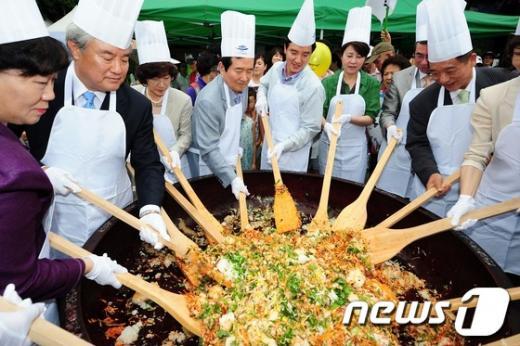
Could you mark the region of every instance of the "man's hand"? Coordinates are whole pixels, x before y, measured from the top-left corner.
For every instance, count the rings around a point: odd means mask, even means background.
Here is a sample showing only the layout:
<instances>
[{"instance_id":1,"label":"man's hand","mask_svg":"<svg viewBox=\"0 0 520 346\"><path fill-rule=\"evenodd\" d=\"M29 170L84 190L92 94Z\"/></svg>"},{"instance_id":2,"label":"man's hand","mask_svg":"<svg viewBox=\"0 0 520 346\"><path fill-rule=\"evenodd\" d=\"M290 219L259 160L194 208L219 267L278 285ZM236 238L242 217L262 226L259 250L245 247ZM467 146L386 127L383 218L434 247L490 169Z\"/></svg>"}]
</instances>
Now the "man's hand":
<instances>
[{"instance_id":1,"label":"man's hand","mask_svg":"<svg viewBox=\"0 0 520 346\"><path fill-rule=\"evenodd\" d=\"M54 193L58 195L66 196L71 192L76 193L81 191L81 189L78 185L78 183L72 175L68 172L60 168L56 167L49 167L44 169L44 171L47 175L53 187Z\"/></svg>"},{"instance_id":2,"label":"man's hand","mask_svg":"<svg viewBox=\"0 0 520 346\"><path fill-rule=\"evenodd\" d=\"M426 187L427 191L431 188L435 188L437 190L436 197L441 197L445 195L451 188L451 184L449 184L445 183L443 178L441 174L439 173L433 173L428 180Z\"/></svg>"},{"instance_id":3,"label":"man's hand","mask_svg":"<svg viewBox=\"0 0 520 346\"><path fill-rule=\"evenodd\" d=\"M381 39L381 41L391 43L391 36L389 32L385 30L382 30L380 35Z\"/></svg>"},{"instance_id":4,"label":"man's hand","mask_svg":"<svg viewBox=\"0 0 520 346\"><path fill-rule=\"evenodd\" d=\"M392 125L387 128L387 143L389 143L392 137L396 139L398 144L399 143L402 139L403 134L401 130L400 132L396 126L397 125Z\"/></svg>"},{"instance_id":5,"label":"man's hand","mask_svg":"<svg viewBox=\"0 0 520 346\"><path fill-rule=\"evenodd\" d=\"M460 220L462 216L471 211L475 209L475 201L473 197L469 195L460 195L458 200L456 204L448 211L447 216L451 218L451 225L456 226L454 230L463 230L468 228L472 226L476 221L470 219L460 225Z\"/></svg>"}]
</instances>

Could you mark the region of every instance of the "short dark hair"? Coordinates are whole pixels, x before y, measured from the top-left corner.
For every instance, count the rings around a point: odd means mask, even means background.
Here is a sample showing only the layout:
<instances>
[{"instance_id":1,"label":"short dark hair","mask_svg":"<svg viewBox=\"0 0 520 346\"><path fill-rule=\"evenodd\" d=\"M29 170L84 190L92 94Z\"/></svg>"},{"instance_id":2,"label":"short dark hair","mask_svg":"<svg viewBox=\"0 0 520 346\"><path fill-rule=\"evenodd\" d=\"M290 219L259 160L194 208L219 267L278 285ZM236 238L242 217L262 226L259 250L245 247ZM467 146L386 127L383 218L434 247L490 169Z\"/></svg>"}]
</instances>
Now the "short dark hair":
<instances>
[{"instance_id":1,"label":"short dark hair","mask_svg":"<svg viewBox=\"0 0 520 346\"><path fill-rule=\"evenodd\" d=\"M417 40L416 45L418 44L427 45L428 43L428 41L426 40L421 40L423 41L418 41Z\"/></svg>"},{"instance_id":2,"label":"short dark hair","mask_svg":"<svg viewBox=\"0 0 520 346\"><path fill-rule=\"evenodd\" d=\"M11 69L21 70L23 76L28 77L38 75L47 76L57 72L65 68L69 63L67 51L63 45L58 41L50 37L41 37L33 39L3 44L0 44L0 71Z\"/></svg>"},{"instance_id":3,"label":"short dark hair","mask_svg":"<svg viewBox=\"0 0 520 346\"><path fill-rule=\"evenodd\" d=\"M285 53L283 47L277 46L276 46L272 48L266 56L265 62L266 62L267 67L266 72L268 71L273 64L272 61L273 56L277 54L277 53L282 55L283 56L283 60L285 60Z\"/></svg>"},{"instance_id":4,"label":"short dark hair","mask_svg":"<svg viewBox=\"0 0 520 346\"><path fill-rule=\"evenodd\" d=\"M370 51L370 47L366 43L357 41L354 41L346 43L341 47L341 55L343 55L344 51L350 46L360 55L365 58L367 57Z\"/></svg>"},{"instance_id":5,"label":"short dark hair","mask_svg":"<svg viewBox=\"0 0 520 346\"><path fill-rule=\"evenodd\" d=\"M457 61L461 63L466 63L468 62L470 58L473 53L473 50L472 50L467 53L464 54L457 57L456 58Z\"/></svg>"},{"instance_id":6,"label":"short dark hair","mask_svg":"<svg viewBox=\"0 0 520 346\"><path fill-rule=\"evenodd\" d=\"M213 68L217 66L219 61L217 55L213 53L208 51L204 51L199 54L197 60L196 64L197 68L197 72L202 76L203 76L209 75Z\"/></svg>"},{"instance_id":7,"label":"short dark hair","mask_svg":"<svg viewBox=\"0 0 520 346\"><path fill-rule=\"evenodd\" d=\"M256 65L256 61L259 59L262 59L264 62L265 64L266 62L265 54L262 52L258 53L256 53L254 61Z\"/></svg>"},{"instance_id":8,"label":"short dark hair","mask_svg":"<svg viewBox=\"0 0 520 346\"><path fill-rule=\"evenodd\" d=\"M390 57L383 62L381 70L381 74L384 74L386 67L390 65L394 65L399 66L401 70L411 66L409 60L405 57L399 54L395 54L397 55Z\"/></svg>"},{"instance_id":9,"label":"short dark hair","mask_svg":"<svg viewBox=\"0 0 520 346\"><path fill-rule=\"evenodd\" d=\"M222 62L223 66L225 71L229 70L228 69L232 64L232 59L243 59L243 57L222 57L220 61Z\"/></svg>"},{"instance_id":10,"label":"short dark hair","mask_svg":"<svg viewBox=\"0 0 520 346\"><path fill-rule=\"evenodd\" d=\"M292 43L297 44L293 42L286 36L285 38L284 36L284 48L287 49L290 43ZM314 52L314 51L316 47L316 43L313 43L311 46L311 53Z\"/></svg>"},{"instance_id":11,"label":"short dark hair","mask_svg":"<svg viewBox=\"0 0 520 346\"><path fill-rule=\"evenodd\" d=\"M507 44L506 49L506 53L504 59L506 66L511 67L512 67L512 61L514 50L515 48L519 48L520 46L520 36L513 36L509 41Z\"/></svg>"},{"instance_id":12,"label":"short dark hair","mask_svg":"<svg viewBox=\"0 0 520 346\"><path fill-rule=\"evenodd\" d=\"M136 69L135 74L137 78L141 84L145 85L149 79L151 79L168 75L173 78L175 70L174 64L167 62L154 62L152 63L147 63L139 65Z\"/></svg>"}]
</instances>

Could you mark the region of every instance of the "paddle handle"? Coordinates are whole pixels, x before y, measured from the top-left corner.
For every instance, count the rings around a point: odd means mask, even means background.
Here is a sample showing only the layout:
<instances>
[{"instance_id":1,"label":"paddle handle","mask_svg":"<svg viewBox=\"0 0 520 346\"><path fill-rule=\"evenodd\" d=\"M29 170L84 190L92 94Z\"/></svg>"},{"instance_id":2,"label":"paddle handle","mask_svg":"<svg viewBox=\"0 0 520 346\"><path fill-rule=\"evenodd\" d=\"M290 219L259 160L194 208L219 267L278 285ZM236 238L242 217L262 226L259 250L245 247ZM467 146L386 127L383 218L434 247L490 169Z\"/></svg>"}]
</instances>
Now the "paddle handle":
<instances>
[{"instance_id":1,"label":"paddle handle","mask_svg":"<svg viewBox=\"0 0 520 346\"><path fill-rule=\"evenodd\" d=\"M261 118L262 124L264 128L264 135L267 142L268 148L271 152L274 146L268 118L267 114L263 113L260 118ZM274 154L271 158L271 162L275 183L275 185L282 184L283 183L277 159Z\"/></svg>"},{"instance_id":2,"label":"paddle handle","mask_svg":"<svg viewBox=\"0 0 520 346\"><path fill-rule=\"evenodd\" d=\"M450 303L450 309L451 311L455 311L460 307L462 306L470 308L476 307L478 301L476 299L472 299L472 300L466 303L462 303L461 301L461 297L457 298L455 298L448 300ZM512 301L519 300L520 298L520 287L513 287L515 288L511 288L507 289L508 292L510 296L510 300Z\"/></svg>"},{"instance_id":3,"label":"paddle handle","mask_svg":"<svg viewBox=\"0 0 520 346\"><path fill-rule=\"evenodd\" d=\"M73 334L51 323L40 317L34 320L30 328L28 335L31 341L42 346L62 346L77 345L81 346L92 345ZM7 312L13 312L23 308L11 303L2 297L0 297L0 311Z\"/></svg>"},{"instance_id":4,"label":"paddle handle","mask_svg":"<svg viewBox=\"0 0 520 346\"><path fill-rule=\"evenodd\" d=\"M392 137L386 148L383 153L370 177L363 190L358 198L361 201L366 204L376 184L379 179L397 144L397 140Z\"/></svg>"},{"instance_id":5,"label":"paddle handle","mask_svg":"<svg viewBox=\"0 0 520 346\"><path fill-rule=\"evenodd\" d=\"M330 144L327 157L327 161L323 179L322 188L319 204L316 214L315 218L322 219L328 219L327 211L330 189L331 180L334 164L334 160L335 156L338 137L337 135L333 134L330 140ZM336 104L335 108L335 112L332 123L335 131L339 133L341 127L341 123L334 123L334 120L336 120L342 115L343 111L343 101L339 100Z\"/></svg>"},{"instance_id":6,"label":"paddle handle","mask_svg":"<svg viewBox=\"0 0 520 346\"><path fill-rule=\"evenodd\" d=\"M485 344L485 346L516 346L520 345L520 334L518 334L505 338L501 339L491 343Z\"/></svg>"},{"instance_id":7,"label":"paddle handle","mask_svg":"<svg viewBox=\"0 0 520 346\"><path fill-rule=\"evenodd\" d=\"M245 193L241 192L239 194L239 208L240 216L241 230L244 231L252 228L250 224L249 223L247 207L246 201L246 197ZM240 155L239 157L237 154L236 170L237 176L241 179L243 180L243 174Z\"/></svg>"},{"instance_id":8,"label":"paddle handle","mask_svg":"<svg viewBox=\"0 0 520 346\"><path fill-rule=\"evenodd\" d=\"M168 233L171 238L171 242L176 245L175 255L182 258L185 257L188 252L191 248L198 248L198 245L180 231L175 225L169 216L163 208L161 208L161 214L165 223Z\"/></svg>"},{"instance_id":9,"label":"paddle handle","mask_svg":"<svg viewBox=\"0 0 520 346\"><path fill-rule=\"evenodd\" d=\"M430 188L422 194L402 208L387 218L376 226L374 228L389 228L407 216L436 195L438 189ZM444 180L447 183L452 184L457 181L460 177L460 169L459 169Z\"/></svg>"}]
</instances>

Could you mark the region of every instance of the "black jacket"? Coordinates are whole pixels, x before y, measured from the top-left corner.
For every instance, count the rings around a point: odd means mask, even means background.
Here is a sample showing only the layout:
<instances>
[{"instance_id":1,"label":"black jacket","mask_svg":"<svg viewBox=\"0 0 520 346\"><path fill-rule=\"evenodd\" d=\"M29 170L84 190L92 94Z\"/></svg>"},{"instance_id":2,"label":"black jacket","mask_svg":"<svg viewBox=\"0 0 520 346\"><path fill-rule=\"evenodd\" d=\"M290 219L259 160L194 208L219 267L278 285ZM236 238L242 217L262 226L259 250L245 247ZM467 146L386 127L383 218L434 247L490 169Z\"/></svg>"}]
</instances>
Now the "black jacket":
<instances>
[{"instance_id":1,"label":"black jacket","mask_svg":"<svg viewBox=\"0 0 520 346\"><path fill-rule=\"evenodd\" d=\"M432 112L437 106L438 98L441 86L435 83L428 87L415 97L410 103L410 118L407 128L407 136L406 149L410 152L412 168L422 182L425 186L430 176L435 173L439 173L437 165L426 133L428 123ZM478 98L481 89L506 81L516 76L509 71L503 69L486 67L486 68L476 68L476 97ZM449 105L453 104L449 92L445 90L444 104Z\"/></svg>"},{"instance_id":2,"label":"black jacket","mask_svg":"<svg viewBox=\"0 0 520 346\"><path fill-rule=\"evenodd\" d=\"M153 119L151 103L142 95L124 83L116 92L116 110L122 116L126 130L126 157L131 152L131 163L135 171L135 176L139 207L149 204L161 206L164 192L164 169L159 159L158 151L153 138ZM57 113L64 106L64 82L66 70L62 70L59 74L54 86L55 99L49 104L49 108L39 122L33 125L15 126L10 126L16 134L20 135L22 131L26 131L31 153L38 161L42 159L46 151L53 122ZM108 92L100 109L108 110L110 94Z\"/></svg>"}]
</instances>

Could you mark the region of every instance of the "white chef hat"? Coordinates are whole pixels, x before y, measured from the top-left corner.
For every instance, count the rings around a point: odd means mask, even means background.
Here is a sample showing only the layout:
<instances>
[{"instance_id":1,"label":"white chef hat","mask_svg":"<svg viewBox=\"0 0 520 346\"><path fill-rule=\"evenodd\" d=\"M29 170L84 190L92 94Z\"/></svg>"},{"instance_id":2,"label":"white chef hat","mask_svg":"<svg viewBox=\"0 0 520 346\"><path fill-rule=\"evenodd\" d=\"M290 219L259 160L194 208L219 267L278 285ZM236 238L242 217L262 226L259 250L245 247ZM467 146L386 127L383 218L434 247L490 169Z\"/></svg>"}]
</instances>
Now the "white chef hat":
<instances>
[{"instance_id":1,"label":"white chef hat","mask_svg":"<svg viewBox=\"0 0 520 346\"><path fill-rule=\"evenodd\" d=\"M171 58L163 21L137 21L135 28L135 32L138 57L140 64L159 62L169 62L175 64L180 62Z\"/></svg>"},{"instance_id":2,"label":"white chef hat","mask_svg":"<svg viewBox=\"0 0 520 346\"><path fill-rule=\"evenodd\" d=\"M314 44L316 40L316 30L314 12L314 5L313 0L305 0L289 32L288 37L290 41L300 46L309 46Z\"/></svg>"},{"instance_id":3,"label":"white chef hat","mask_svg":"<svg viewBox=\"0 0 520 346\"><path fill-rule=\"evenodd\" d=\"M0 3L0 13L2 14L2 18L0 21L0 44L3 44L49 36L49 34L35 0L20 0L14 1L2 0Z\"/></svg>"},{"instance_id":4,"label":"white chef hat","mask_svg":"<svg viewBox=\"0 0 520 346\"><path fill-rule=\"evenodd\" d=\"M234 11L226 11L221 14L221 30L222 34L221 49L221 53L222 57L236 57L255 58L255 16L251 15L247 15Z\"/></svg>"},{"instance_id":5,"label":"white chef hat","mask_svg":"<svg viewBox=\"0 0 520 346\"><path fill-rule=\"evenodd\" d=\"M516 36L520 36L520 17L519 17L516 29L514 35Z\"/></svg>"},{"instance_id":6,"label":"white chef hat","mask_svg":"<svg viewBox=\"0 0 520 346\"><path fill-rule=\"evenodd\" d=\"M371 21L372 9L368 5L363 7L356 7L349 10L344 34L342 44L342 46L349 42L355 42L353 41L363 42L369 45L370 43Z\"/></svg>"},{"instance_id":7,"label":"white chef hat","mask_svg":"<svg viewBox=\"0 0 520 346\"><path fill-rule=\"evenodd\" d=\"M428 53L430 62L439 62L449 60L465 54L469 52L473 49L470 33L464 14L463 5L465 6L465 2L461 1L445 0L428 0L426 3L426 8L428 19L428 30L427 34L428 40Z\"/></svg>"},{"instance_id":8,"label":"white chef hat","mask_svg":"<svg viewBox=\"0 0 520 346\"><path fill-rule=\"evenodd\" d=\"M426 6L426 1L422 1L417 5L416 12L416 42L425 41L427 41L428 23L428 16Z\"/></svg>"},{"instance_id":9,"label":"white chef hat","mask_svg":"<svg viewBox=\"0 0 520 346\"><path fill-rule=\"evenodd\" d=\"M80 28L95 38L119 48L124 49L129 48L136 21L144 0L80 0L76 9L73 21Z\"/></svg>"}]
</instances>

